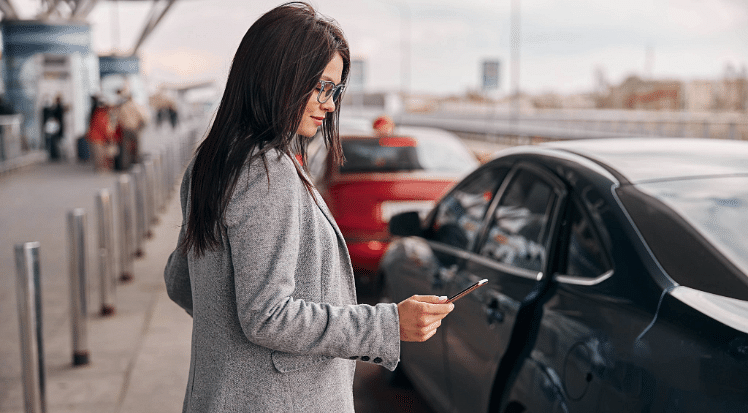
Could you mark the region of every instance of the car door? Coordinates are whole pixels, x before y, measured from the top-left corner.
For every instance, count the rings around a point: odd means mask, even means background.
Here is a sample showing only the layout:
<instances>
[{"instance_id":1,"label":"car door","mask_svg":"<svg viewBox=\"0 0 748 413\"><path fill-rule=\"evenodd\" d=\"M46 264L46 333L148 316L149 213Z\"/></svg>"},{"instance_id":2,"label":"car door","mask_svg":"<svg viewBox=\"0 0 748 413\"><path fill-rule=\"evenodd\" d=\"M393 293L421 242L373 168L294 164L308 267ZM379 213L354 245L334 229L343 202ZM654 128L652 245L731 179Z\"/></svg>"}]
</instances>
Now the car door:
<instances>
[{"instance_id":1,"label":"car door","mask_svg":"<svg viewBox=\"0 0 748 413\"><path fill-rule=\"evenodd\" d=\"M611 344L601 326L598 315L606 310L596 298L601 295L595 293L613 274L612 260L609 253L610 239L599 219L593 219L598 213L589 213L590 209L607 209L605 202L592 190L587 190L584 203L576 195L566 204L563 230L557 237L559 243L558 260L553 277L557 284L554 295L545 305L536 345L533 350L535 363L527 363L515 386L514 393L529 396L520 401L532 411L547 411L553 406L565 406L558 411L582 412L596 411ZM616 402L616 407L622 411L635 410L634 406ZM634 377L638 370L625 368ZM551 391L552 385L547 383L555 383L558 387Z\"/></svg>"},{"instance_id":2,"label":"car door","mask_svg":"<svg viewBox=\"0 0 748 413\"><path fill-rule=\"evenodd\" d=\"M448 284L458 270L467 253L474 245L489 205L497 189L509 170L509 166L487 165L477 170L460 183L438 203L429 215L423 237L410 237L398 240L391 245L383 261L387 294L396 303L414 294L425 294L444 295ZM432 338L423 343L401 343L401 358L404 369L416 387L436 404L444 408L450 405L449 381L445 366L444 342L443 329L440 328Z\"/></svg>"},{"instance_id":3,"label":"car door","mask_svg":"<svg viewBox=\"0 0 748 413\"><path fill-rule=\"evenodd\" d=\"M446 345L448 349L448 369L453 385L454 412L484 412L488 407L497 370L512 338L516 317L523 302L539 285L546 263L550 244L549 240L559 202L565 192L563 185L549 173L529 165L520 165L511 172L493 204L480 242L450 284L448 293L453 293L480 279L488 279L488 284L457 302L447 321L446 330Z\"/></svg>"}]
</instances>

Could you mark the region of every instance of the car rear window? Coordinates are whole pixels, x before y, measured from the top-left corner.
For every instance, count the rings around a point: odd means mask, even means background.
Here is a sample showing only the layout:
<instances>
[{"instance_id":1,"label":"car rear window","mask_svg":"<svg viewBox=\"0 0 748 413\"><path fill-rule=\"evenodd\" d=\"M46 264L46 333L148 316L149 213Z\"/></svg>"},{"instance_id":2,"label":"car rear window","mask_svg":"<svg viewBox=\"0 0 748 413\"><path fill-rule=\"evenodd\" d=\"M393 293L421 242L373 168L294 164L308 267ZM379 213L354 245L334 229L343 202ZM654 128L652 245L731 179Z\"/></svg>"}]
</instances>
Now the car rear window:
<instances>
[{"instance_id":1,"label":"car rear window","mask_svg":"<svg viewBox=\"0 0 748 413\"><path fill-rule=\"evenodd\" d=\"M672 278L679 284L704 291L729 297L748 300L748 208L748 176L732 176L716 178L677 180L647 183L619 189L620 198L658 260Z\"/></svg>"},{"instance_id":2,"label":"car rear window","mask_svg":"<svg viewBox=\"0 0 748 413\"><path fill-rule=\"evenodd\" d=\"M470 152L458 140L444 139L421 139L405 136L393 136L380 138L357 138L343 139L341 143L346 160L339 172L344 173L410 171L421 170L458 173L468 172L477 166L477 162Z\"/></svg>"}]
</instances>

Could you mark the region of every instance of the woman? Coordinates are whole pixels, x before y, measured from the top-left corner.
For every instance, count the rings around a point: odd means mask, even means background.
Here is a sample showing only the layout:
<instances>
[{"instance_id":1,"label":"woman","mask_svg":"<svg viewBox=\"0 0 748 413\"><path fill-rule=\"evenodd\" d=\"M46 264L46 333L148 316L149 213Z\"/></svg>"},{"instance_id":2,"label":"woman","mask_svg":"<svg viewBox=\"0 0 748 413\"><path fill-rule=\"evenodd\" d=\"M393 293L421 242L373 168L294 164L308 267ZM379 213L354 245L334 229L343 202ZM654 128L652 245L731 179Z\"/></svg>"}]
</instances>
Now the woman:
<instances>
[{"instance_id":1,"label":"woman","mask_svg":"<svg viewBox=\"0 0 748 413\"><path fill-rule=\"evenodd\" d=\"M357 305L351 265L344 240L329 211L294 155L298 153L304 160L306 142L321 128L326 144L339 161L343 156L337 132L338 105L350 65L350 54L341 30L331 21L318 15L309 4L295 2L276 7L257 20L244 36L233 61L222 100L210 130L184 176L181 193L184 220L177 249L171 254L164 273L169 296L193 316L192 354L189 381L183 410L189 412L353 412L352 384L356 360L368 361L394 370L399 360L399 340L424 341L434 334L441 321L453 308L443 297L414 296L398 304Z\"/></svg>"}]
</instances>

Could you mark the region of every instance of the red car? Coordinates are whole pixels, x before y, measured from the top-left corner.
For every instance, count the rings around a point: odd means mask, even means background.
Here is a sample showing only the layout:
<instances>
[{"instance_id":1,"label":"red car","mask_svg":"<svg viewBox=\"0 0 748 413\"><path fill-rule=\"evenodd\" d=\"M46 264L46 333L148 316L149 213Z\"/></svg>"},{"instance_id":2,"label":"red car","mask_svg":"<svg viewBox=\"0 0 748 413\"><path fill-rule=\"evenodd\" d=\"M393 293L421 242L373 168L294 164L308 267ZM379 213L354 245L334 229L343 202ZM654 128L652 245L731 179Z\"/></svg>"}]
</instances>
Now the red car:
<instances>
[{"instance_id":1,"label":"red car","mask_svg":"<svg viewBox=\"0 0 748 413\"><path fill-rule=\"evenodd\" d=\"M439 129L417 127L398 127L391 136L377 137L372 132L341 129L340 133L345 162L341 168L333 167L327 155L327 149L320 139L315 139L309 147L309 170L317 188L330 209L346 240L357 280L360 286L367 286L372 293L377 293L380 286L379 262L390 240L388 225L390 217L400 212L417 210L423 212L424 216L452 185L479 165L477 159L456 135Z\"/></svg>"}]
</instances>

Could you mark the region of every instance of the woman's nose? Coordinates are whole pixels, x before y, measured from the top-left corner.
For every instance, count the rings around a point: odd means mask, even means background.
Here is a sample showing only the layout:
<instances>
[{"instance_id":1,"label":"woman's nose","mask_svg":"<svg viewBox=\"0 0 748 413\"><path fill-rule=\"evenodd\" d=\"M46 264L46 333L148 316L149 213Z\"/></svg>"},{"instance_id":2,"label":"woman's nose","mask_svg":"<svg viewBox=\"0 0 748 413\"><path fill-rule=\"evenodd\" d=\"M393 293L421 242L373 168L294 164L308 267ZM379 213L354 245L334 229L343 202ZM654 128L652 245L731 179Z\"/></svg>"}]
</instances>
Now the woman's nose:
<instances>
[{"instance_id":1,"label":"woman's nose","mask_svg":"<svg viewBox=\"0 0 748 413\"><path fill-rule=\"evenodd\" d=\"M326 101L326 102L322 104L322 108L326 111L328 112L332 112L335 110L336 106L334 101L335 100L331 98Z\"/></svg>"}]
</instances>

